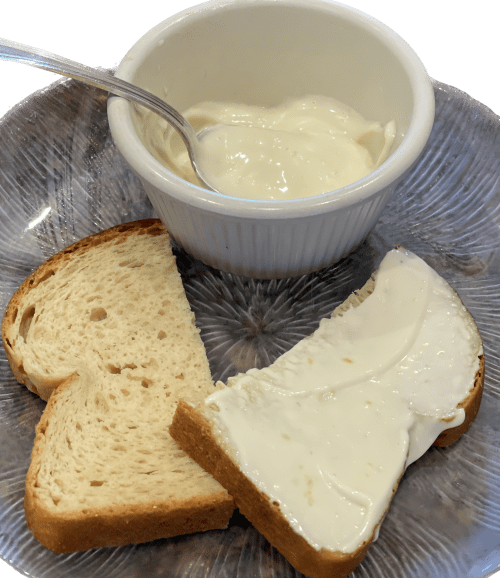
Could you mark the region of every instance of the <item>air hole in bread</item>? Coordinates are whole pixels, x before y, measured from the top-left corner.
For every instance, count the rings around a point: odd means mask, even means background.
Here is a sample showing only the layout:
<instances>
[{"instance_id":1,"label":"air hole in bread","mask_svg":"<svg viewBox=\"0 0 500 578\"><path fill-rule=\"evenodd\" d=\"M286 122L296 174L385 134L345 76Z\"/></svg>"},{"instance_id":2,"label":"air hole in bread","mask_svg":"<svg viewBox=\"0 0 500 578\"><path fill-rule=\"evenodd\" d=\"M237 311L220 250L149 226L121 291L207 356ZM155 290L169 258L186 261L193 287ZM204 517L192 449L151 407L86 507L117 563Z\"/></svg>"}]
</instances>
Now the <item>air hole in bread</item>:
<instances>
[{"instance_id":1,"label":"air hole in bread","mask_svg":"<svg viewBox=\"0 0 500 578\"><path fill-rule=\"evenodd\" d=\"M53 270L49 270L38 280L37 285L42 283L51 277L55 275L55 271Z\"/></svg>"},{"instance_id":2,"label":"air hole in bread","mask_svg":"<svg viewBox=\"0 0 500 578\"><path fill-rule=\"evenodd\" d=\"M150 386L153 382L152 380L144 378L141 382L142 387L147 388L145 389L149 388L149 384Z\"/></svg>"},{"instance_id":3,"label":"air hole in bread","mask_svg":"<svg viewBox=\"0 0 500 578\"><path fill-rule=\"evenodd\" d=\"M73 449L72 448L72 445L70 440L67 436L66 440L69 450Z\"/></svg>"},{"instance_id":4,"label":"air hole in bread","mask_svg":"<svg viewBox=\"0 0 500 578\"><path fill-rule=\"evenodd\" d=\"M143 262L132 259L130 259L130 260L119 263L120 268L121 267L138 268L143 266L144 264Z\"/></svg>"},{"instance_id":5,"label":"air hole in bread","mask_svg":"<svg viewBox=\"0 0 500 578\"><path fill-rule=\"evenodd\" d=\"M158 334L157 336L158 340L164 340L162 339L166 338L166 334L165 331L161 330Z\"/></svg>"},{"instance_id":6,"label":"air hole in bread","mask_svg":"<svg viewBox=\"0 0 500 578\"><path fill-rule=\"evenodd\" d=\"M130 395L130 391L126 389L121 389L122 394L126 397Z\"/></svg>"},{"instance_id":7,"label":"air hole in bread","mask_svg":"<svg viewBox=\"0 0 500 578\"><path fill-rule=\"evenodd\" d=\"M52 500L55 506L57 506L61 500L61 498L52 498Z\"/></svg>"},{"instance_id":8,"label":"air hole in bread","mask_svg":"<svg viewBox=\"0 0 500 578\"><path fill-rule=\"evenodd\" d=\"M100 481L94 480L95 481L91 481L90 484L91 487L99 487L103 485L104 483L104 481Z\"/></svg>"},{"instance_id":9,"label":"air hole in bread","mask_svg":"<svg viewBox=\"0 0 500 578\"><path fill-rule=\"evenodd\" d=\"M99 296L97 295L93 295L91 296L90 296L85 300L89 303L99 298Z\"/></svg>"},{"instance_id":10,"label":"air hole in bread","mask_svg":"<svg viewBox=\"0 0 500 578\"><path fill-rule=\"evenodd\" d=\"M177 375L176 374L175 379L184 380L185 377L183 373L181 373Z\"/></svg>"},{"instance_id":11,"label":"air hole in bread","mask_svg":"<svg viewBox=\"0 0 500 578\"><path fill-rule=\"evenodd\" d=\"M160 316L164 316L165 315L165 311L162 309L161 308L158 312L158 313Z\"/></svg>"},{"instance_id":12,"label":"air hole in bread","mask_svg":"<svg viewBox=\"0 0 500 578\"><path fill-rule=\"evenodd\" d=\"M118 367L112 364L108 364L107 369L111 374L121 374L121 368ZM111 398L111 395L110 396ZM114 400L114 397L113 398Z\"/></svg>"},{"instance_id":13,"label":"air hole in bread","mask_svg":"<svg viewBox=\"0 0 500 578\"><path fill-rule=\"evenodd\" d=\"M93 308L90 313L90 321L96 322L104 320L107 316L107 313L105 309L101 307L96 307L98 308Z\"/></svg>"},{"instance_id":14,"label":"air hole in bread","mask_svg":"<svg viewBox=\"0 0 500 578\"><path fill-rule=\"evenodd\" d=\"M99 392L95 395L94 400L96 408L99 408L100 410L109 411L109 407L107 401L102 393ZM97 418L98 422L102 422L101 418Z\"/></svg>"},{"instance_id":15,"label":"air hole in bread","mask_svg":"<svg viewBox=\"0 0 500 578\"><path fill-rule=\"evenodd\" d=\"M131 369L133 370L137 368L137 367L138 366L133 363L129 364L125 364L124 368Z\"/></svg>"},{"instance_id":16,"label":"air hole in bread","mask_svg":"<svg viewBox=\"0 0 500 578\"><path fill-rule=\"evenodd\" d=\"M12 317L11 321L12 325L15 321L17 317L18 312L18 308L16 307L15 307L12 313Z\"/></svg>"},{"instance_id":17,"label":"air hole in bread","mask_svg":"<svg viewBox=\"0 0 500 578\"><path fill-rule=\"evenodd\" d=\"M29 306L24 312L20 324L19 330L19 334L23 339L26 344L28 334L33 318L35 314L35 306Z\"/></svg>"}]
</instances>

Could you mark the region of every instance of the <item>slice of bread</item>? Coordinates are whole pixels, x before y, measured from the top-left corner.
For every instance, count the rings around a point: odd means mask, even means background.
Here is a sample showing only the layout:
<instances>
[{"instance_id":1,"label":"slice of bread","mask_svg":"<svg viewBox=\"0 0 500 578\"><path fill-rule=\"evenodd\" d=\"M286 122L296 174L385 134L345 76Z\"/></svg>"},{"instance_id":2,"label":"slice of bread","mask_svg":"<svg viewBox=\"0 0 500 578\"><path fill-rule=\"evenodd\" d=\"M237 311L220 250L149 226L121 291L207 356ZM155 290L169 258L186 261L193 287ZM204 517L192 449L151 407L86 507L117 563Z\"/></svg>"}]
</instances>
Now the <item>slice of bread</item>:
<instances>
[{"instance_id":1,"label":"slice of bread","mask_svg":"<svg viewBox=\"0 0 500 578\"><path fill-rule=\"evenodd\" d=\"M43 545L59 553L150 541L155 539L227 526L234 508L232 499L220 485L181 450L167 431L180 396L196 403L214 390L205 350L188 303L164 226L157 220L146 220L120 225L77 242L46 261L20 286L6 309L2 327L2 337L8 360L17 379L48 402L39 423L26 482L25 509L29 529Z\"/></svg>"},{"instance_id":2,"label":"slice of bread","mask_svg":"<svg viewBox=\"0 0 500 578\"><path fill-rule=\"evenodd\" d=\"M237 507L298 571L314 578L341 578L347 576L362 560L377 534L405 468L435 443L443 447L457 440L469 427L479 408L485 371L482 344L476 324L452 288L419 258L401 249L390 252L369 282L334 311L330 319L322 321L318 330L291 349L268 368L236 376L201 404L180 400L169 432L182 448L219 481L233 496Z\"/></svg>"}]
</instances>

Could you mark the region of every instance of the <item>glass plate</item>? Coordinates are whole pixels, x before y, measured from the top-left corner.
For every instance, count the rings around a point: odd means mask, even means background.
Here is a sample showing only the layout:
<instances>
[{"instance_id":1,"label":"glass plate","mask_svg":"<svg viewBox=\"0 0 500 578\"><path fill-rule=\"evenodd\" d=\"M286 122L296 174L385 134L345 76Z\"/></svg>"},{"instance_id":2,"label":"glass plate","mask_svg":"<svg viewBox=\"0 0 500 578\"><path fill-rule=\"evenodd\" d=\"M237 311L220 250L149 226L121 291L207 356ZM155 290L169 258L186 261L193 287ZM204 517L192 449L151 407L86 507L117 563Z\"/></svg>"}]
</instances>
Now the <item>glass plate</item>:
<instances>
[{"instance_id":1,"label":"glass plate","mask_svg":"<svg viewBox=\"0 0 500 578\"><path fill-rule=\"evenodd\" d=\"M264 366L316 328L319 320L367 280L387 250L400 243L423 258L451 283L475 317L484 341L486 360L485 392L479 415L461 441L446 449L433 448L406 472L380 533L363 563L353 573L352 578L484 578L500 568L500 117L462 92L435 81L436 122L429 142L419 161L397 191L368 239L353 254L334 266L311 275L278 281L261 281L235 277L209 268L175 248L186 291L204 338L214 377L220 380L253 366ZM0 313L23 279L49 256L78 239L121 222L152 216L154 211L138 181L122 162L110 138L106 115L106 94L72 81L62 81L32 96L9 113L0 124ZM23 509L24 485L34 434L44 403L15 381L2 348L0 358L0 556L24 574L38 578L80 578L101 575L110 578L168 577L173 578L284 578L299 575L241 515L235 514L228 530L207 532L132 546L65 555L51 553L34 540L26 526Z\"/></svg>"}]
</instances>

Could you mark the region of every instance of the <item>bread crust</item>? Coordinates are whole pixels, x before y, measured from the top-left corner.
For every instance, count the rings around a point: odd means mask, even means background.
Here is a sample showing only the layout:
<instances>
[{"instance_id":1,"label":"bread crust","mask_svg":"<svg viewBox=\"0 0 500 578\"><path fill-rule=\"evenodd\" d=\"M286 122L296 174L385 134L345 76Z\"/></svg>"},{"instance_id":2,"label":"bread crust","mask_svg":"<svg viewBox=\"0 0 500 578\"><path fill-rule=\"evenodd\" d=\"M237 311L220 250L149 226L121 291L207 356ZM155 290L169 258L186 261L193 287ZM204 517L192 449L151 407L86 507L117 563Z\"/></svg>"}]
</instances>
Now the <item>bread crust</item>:
<instances>
[{"instance_id":1,"label":"bread crust","mask_svg":"<svg viewBox=\"0 0 500 578\"><path fill-rule=\"evenodd\" d=\"M100 507L81 508L76 504L75 509L59 512L56 504L47 504L38 490L38 476L41 466L41 459L46 443L46 431L61 397L81 377L76 373L58 378L27 374L15 349L14 323L29 292L53 274L69 260L103 244L112 243L119 244L132 235L165 236L168 240L168 235L164 226L159 219L148 219L119 225L93 235L75 243L48 259L23 282L11 299L6 309L2 325L2 339L9 363L18 381L48 402L36 430L35 442L27 475L24 507L28 526L34 536L46 547L58 553L64 553L86 550L97 547L109 547L143 542L206 530L226 528L234 509L234 503L230 495L222 488L217 492L201 492L191 498L161 499L133 504L112 504Z\"/></svg>"}]
</instances>

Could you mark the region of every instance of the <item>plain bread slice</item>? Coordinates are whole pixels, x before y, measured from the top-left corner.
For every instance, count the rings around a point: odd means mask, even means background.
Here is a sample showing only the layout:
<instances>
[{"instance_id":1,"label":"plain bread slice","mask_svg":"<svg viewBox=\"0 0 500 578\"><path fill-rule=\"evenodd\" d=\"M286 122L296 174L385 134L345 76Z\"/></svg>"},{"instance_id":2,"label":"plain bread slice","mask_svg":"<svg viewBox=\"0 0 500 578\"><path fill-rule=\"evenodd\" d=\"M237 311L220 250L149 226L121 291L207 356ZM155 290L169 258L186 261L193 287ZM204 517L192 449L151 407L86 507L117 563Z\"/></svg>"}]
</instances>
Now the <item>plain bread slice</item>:
<instances>
[{"instance_id":1,"label":"plain bread slice","mask_svg":"<svg viewBox=\"0 0 500 578\"><path fill-rule=\"evenodd\" d=\"M164 226L157 220L147 220L120 225L87 238L51 257L24 282L9 302L3 321L2 335L7 357L17 379L48 402L39 423L26 484L25 509L29 528L37 539L57 553L107 546L123 545L226 526L233 511L233 501L223 487L180 449L167 430L180 397L199 402L214 390L205 350L191 312Z\"/></svg>"}]
</instances>

